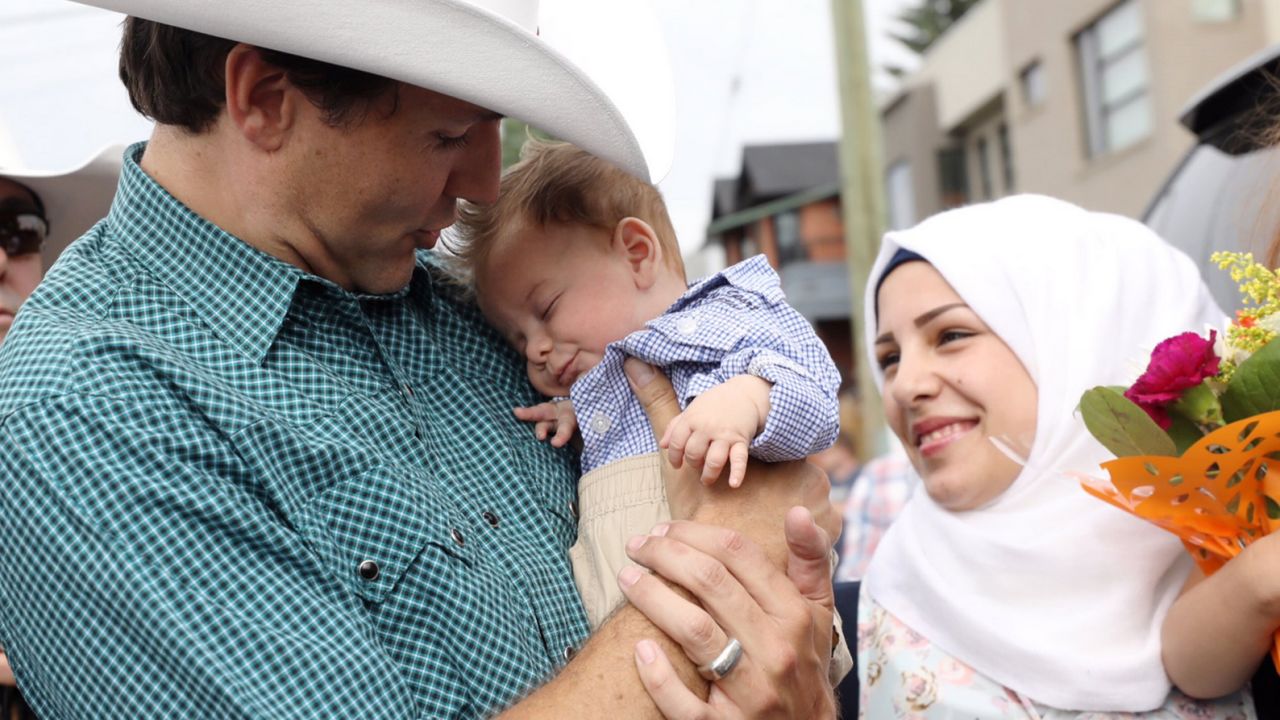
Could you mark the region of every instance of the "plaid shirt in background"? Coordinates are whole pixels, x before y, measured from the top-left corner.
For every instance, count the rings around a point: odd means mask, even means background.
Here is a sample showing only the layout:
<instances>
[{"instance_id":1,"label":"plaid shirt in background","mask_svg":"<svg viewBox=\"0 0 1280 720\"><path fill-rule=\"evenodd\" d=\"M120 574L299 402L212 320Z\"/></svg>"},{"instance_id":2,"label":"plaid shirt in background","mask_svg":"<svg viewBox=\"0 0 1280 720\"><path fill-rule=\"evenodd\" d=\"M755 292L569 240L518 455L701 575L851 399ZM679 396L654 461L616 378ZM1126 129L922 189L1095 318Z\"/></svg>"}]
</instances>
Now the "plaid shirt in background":
<instances>
[{"instance_id":1,"label":"plaid shirt in background","mask_svg":"<svg viewBox=\"0 0 1280 720\"><path fill-rule=\"evenodd\" d=\"M898 452L876 457L862 466L854 478L844 508L844 520L839 552L840 560L835 576L835 582L861 580L882 537L901 511L919 480L905 454Z\"/></svg>"},{"instance_id":2,"label":"plaid shirt in background","mask_svg":"<svg viewBox=\"0 0 1280 720\"><path fill-rule=\"evenodd\" d=\"M572 456L537 440L509 409L536 401L519 359L469 305L450 298L424 253L407 289L390 296L357 295L256 250L192 213L140 170L138 145L129 150L110 216L68 249L20 314L0 356L0 632L27 701L46 718L471 718L485 715L551 675L588 631L566 554L575 537L576 464Z\"/></svg>"},{"instance_id":3,"label":"plaid shirt in background","mask_svg":"<svg viewBox=\"0 0 1280 720\"><path fill-rule=\"evenodd\" d=\"M806 319L786 303L779 279L762 254L695 283L665 314L647 323L646 327L609 346L600 363L571 387L571 396L584 444L582 463L584 472L627 457L655 452L659 450L643 410L631 391L621 365L629 354L667 371L683 408L697 395L737 375L750 374L773 382L766 426L750 445L751 457L768 462L802 459L833 444L839 430L838 389L841 377L825 347Z\"/></svg>"}]
</instances>

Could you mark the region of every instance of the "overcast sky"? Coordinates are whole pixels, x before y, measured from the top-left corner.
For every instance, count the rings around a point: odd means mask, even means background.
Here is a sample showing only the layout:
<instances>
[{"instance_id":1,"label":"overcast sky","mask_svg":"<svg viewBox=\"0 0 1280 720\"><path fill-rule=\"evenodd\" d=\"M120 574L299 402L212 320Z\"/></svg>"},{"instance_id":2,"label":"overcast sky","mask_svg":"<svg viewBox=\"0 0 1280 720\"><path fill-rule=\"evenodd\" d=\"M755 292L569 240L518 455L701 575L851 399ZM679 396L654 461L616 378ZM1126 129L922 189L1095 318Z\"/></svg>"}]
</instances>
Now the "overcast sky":
<instances>
[{"instance_id":1,"label":"overcast sky","mask_svg":"<svg viewBox=\"0 0 1280 720\"><path fill-rule=\"evenodd\" d=\"M839 126L830 0L652 0L664 29L676 81L678 122L676 156L671 174L661 183L686 255L700 247L709 216L712 178L737 174L743 143L836 140ZM115 74L119 16L61 0L4 0L0 5L0 126L0 166L55 169L73 166L106 144L144 139L149 126L133 112ZM873 62L910 63L910 54L884 35L890 18L911 0L864 0Z\"/></svg>"}]
</instances>

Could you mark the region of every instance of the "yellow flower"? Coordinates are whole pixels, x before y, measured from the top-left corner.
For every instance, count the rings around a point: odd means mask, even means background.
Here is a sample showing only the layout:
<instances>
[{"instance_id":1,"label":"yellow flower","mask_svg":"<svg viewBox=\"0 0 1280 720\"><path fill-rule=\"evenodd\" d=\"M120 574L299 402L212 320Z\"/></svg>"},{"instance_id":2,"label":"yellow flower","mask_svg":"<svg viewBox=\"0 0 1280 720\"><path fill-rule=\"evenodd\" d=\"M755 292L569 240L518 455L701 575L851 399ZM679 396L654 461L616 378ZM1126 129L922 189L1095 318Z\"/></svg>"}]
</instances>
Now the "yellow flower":
<instances>
[{"instance_id":1,"label":"yellow flower","mask_svg":"<svg viewBox=\"0 0 1280 720\"><path fill-rule=\"evenodd\" d=\"M1222 382L1228 382L1238 365L1275 338L1280 330L1280 274L1254 261L1252 253L1226 252L1214 252L1210 258L1220 269L1229 270L1231 278L1238 283L1243 299L1254 305L1238 312L1237 321L1230 324L1224 334L1222 345L1216 351L1222 361L1217 379Z\"/></svg>"}]
</instances>

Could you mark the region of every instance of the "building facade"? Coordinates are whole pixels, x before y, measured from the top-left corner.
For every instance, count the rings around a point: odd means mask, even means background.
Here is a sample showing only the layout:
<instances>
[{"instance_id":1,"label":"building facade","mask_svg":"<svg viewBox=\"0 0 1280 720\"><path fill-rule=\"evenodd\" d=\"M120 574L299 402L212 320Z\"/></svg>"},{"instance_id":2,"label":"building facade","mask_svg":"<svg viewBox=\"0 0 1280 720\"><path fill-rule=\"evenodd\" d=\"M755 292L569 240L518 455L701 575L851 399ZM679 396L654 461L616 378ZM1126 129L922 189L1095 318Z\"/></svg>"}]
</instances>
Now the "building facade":
<instances>
[{"instance_id":1,"label":"building facade","mask_svg":"<svg viewBox=\"0 0 1280 720\"><path fill-rule=\"evenodd\" d=\"M985 0L963 17L926 54L920 67L882 107L889 227L904 227L945 208L1019 192L1047 193L1093 209L1140 217L1159 184L1192 144L1192 138L1175 120L1193 93L1229 68L1280 40L1280 0Z\"/></svg>"},{"instance_id":2,"label":"building facade","mask_svg":"<svg viewBox=\"0 0 1280 720\"><path fill-rule=\"evenodd\" d=\"M881 106L887 229L905 228L948 208L1024 191L1052 195L1098 210L1140 217L1162 182L1194 142L1176 119L1199 88L1256 53L1280 41L1280 0L985 0L974 7L927 51L921 64ZM852 310L840 214L837 148L835 142L746 147L740 176L717 181L707 241L722 246L728 264L762 252L778 270L789 299L818 329L848 382L853 379L849 315Z\"/></svg>"}]
</instances>

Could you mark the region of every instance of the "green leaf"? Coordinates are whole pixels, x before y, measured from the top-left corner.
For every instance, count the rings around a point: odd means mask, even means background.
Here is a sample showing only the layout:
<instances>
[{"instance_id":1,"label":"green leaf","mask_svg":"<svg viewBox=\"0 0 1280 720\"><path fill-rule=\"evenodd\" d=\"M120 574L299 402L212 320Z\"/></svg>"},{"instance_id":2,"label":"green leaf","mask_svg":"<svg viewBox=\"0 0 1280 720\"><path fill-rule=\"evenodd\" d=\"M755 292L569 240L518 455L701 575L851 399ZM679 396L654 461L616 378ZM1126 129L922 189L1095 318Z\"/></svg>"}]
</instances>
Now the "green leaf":
<instances>
[{"instance_id":1,"label":"green leaf","mask_svg":"<svg viewBox=\"0 0 1280 720\"><path fill-rule=\"evenodd\" d=\"M1177 456L1177 449L1173 440L1138 406L1123 396L1121 392L1109 387L1094 387L1081 397L1080 408L1083 419L1090 433L1109 450L1118 457L1146 455Z\"/></svg>"},{"instance_id":2,"label":"green leaf","mask_svg":"<svg viewBox=\"0 0 1280 720\"><path fill-rule=\"evenodd\" d=\"M1181 397L1171 408L1176 416L1180 415L1195 424L1216 427L1224 424L1221 404L1218 398L1206 381L1184 391Z\"/></svg>"},{"instance_id":3,"label":"green leaf","mask_svg":"<svg viewBox=\"0 0 1280 720\"><path fill-rule=\"evenodd\" d=\"M1274 339L1237 367L1221 399L1222 412L1227 423L1234 422L1255 415L1280 409L1280 342Z\"/></svg>"},{"instance_id":4,"label":"green leaf","mask_svg":"<svg viewBox=\"0 0 1280 720\"><path fill-rule=\"evenodd\" d=\"M1171 417L1172 423L1169 429L1165 431L1174 444L1177 455L1182 455L1193 445L1203 439L1204 435L1198 426L1187 418L1174 413Z\"/></svg>"}]
</instances>

